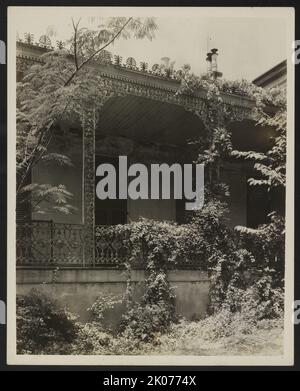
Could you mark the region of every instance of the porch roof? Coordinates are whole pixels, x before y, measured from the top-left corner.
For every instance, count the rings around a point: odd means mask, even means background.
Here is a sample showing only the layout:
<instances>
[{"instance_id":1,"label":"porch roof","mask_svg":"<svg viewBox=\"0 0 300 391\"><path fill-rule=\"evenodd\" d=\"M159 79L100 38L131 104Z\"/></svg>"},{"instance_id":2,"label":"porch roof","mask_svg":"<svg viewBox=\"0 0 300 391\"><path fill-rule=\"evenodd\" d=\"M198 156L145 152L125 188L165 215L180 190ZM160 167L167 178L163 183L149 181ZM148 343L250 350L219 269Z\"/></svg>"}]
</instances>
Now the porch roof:
<instances>
[{"instance_id":1,"label":"porch roof","mask_svg":"<svg viewBox=\"0 0 300 391\"><path fill-rule=\"evenodd\" d=\"M113 88L122 88L130 89L129 85L141 89L149 89L151 96L155 90L157 95L156 99L161 100L162 96L168 94L173 96L171 100L175 103L182 104L187 103L191 105L193 103L197 104L201 100L207 100L206 90L200 89L194 94L187 94L184 98L174 97L180 85L180 81L176 72L169 74L170 75L158 73L155 69L156 64L150 69L144 67L141 62L140 66L134 65L128 65L128 60L135 60L130 58L125 61L110 61L98 59L90 62L89 66L95 67L104 78L108 80L109 84L113 83ZM40 44L17 41L17 70L21 72L31 65L36 62L42 62L41 56L45 53L55 49L54 48L42 46ZM247 97L225 92L221 93L224 103L229 105L244 117L252 118L253 101Z\"/></svg>"}]
</instances>

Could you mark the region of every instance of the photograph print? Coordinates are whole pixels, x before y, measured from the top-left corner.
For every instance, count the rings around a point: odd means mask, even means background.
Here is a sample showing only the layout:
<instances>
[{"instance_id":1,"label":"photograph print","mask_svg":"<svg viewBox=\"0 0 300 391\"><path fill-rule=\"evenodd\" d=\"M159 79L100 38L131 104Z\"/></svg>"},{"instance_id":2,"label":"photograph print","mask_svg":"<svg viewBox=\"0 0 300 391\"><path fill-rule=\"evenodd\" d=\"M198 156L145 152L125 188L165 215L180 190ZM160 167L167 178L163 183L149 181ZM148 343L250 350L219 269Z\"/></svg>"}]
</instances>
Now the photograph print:
<instances>
[{"instance_id":1,"label":"photograph print","mask_svg":"<svg viewBox=\"0 0 300 391\"><path fill-rule=\"evenodd\" d=\"M10 364L217 365L293 365L293 325L291 319L293 288L293 188L294 108L292 45L294 37L294 13L292 8L86 7L14 7L8 8L8 355Z\"/></svg>"}]
</instances>

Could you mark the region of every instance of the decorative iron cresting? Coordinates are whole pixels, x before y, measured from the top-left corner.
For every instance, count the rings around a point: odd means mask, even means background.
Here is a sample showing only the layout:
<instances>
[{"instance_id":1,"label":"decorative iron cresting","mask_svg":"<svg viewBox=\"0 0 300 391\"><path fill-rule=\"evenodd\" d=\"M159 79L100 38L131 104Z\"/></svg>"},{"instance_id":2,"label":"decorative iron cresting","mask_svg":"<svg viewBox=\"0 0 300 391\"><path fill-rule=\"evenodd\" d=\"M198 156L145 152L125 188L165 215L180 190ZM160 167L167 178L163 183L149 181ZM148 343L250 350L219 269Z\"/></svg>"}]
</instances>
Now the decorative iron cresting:
<instances>
[{"instance_id":1,"label":"decorative iron cresting","mask_svg":"<svg viewBox=\"0 0 300 391\"><path fill-rule=\"evenodd\" d=\"M102 77L105 89L109 90L112 96L123 95L131 95L138 96L167 103L175 104L181 106L199 116L205 125L207 118L207 100L206 91L200 91L199 94L178 94L180 76L181 70L171 72L170 74L158 64L156 64L148 70L148 64L144 62L140 63L139 68L134 58L130 58L124 63L121 57L116 55L114 57L109 51L104 51L95 62L100 64L99 73ZM221 97L232 120L240 121L244 119L255 119L254 102L245 97L224 92ZM50 49L41 46L36 44L30 44L18 41L19 52L17 54L17 71L24 72L35 63L43 63L41 55ZM113 68L122 69L126 72L119 73L113 72ZM27 54L27 47L31 48L35 50L34 54L29 51Z\"/></svg>"}]
</instances>

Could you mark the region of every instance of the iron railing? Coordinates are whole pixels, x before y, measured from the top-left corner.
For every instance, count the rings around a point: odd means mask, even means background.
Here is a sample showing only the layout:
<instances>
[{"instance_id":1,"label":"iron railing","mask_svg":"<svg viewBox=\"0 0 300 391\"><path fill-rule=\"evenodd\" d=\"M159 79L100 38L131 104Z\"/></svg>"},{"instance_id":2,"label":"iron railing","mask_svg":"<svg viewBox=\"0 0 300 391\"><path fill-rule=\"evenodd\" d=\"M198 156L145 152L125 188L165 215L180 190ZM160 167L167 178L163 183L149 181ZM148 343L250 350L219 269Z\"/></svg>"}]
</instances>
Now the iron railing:
<instances>
[{"instance_id":1,"label":"iron railing","mask_svg":"<svg viewBox=\"0 0 300 391\"><path fill-rule=\"evenodd\" d=\"M36 265L40 266L57 265L67 265L82 266L84 257L83 254L84 246L83 225L56 223L52 221L40 221L35 220L28 222L17 223L16 242L16 248L17 264L24 266Z\"/></svg>"},{"instance_id":2,"label":"iron railing","mask_svg":"<svg viewBox=\"0 0 300 391\"><path fill-rule=\"evenodd\" d=\"M120 231L111 226L96 226L94 234L95 238L94 261L90 265L84 258L85 234L85 225L57 223L50 221L31 220L33 221L17 223L16 242L16 246L17 266L23 266L46 267L52 266L67 267L122 267L131 255L131 248L129 238L129 231L124 230ZM204 268L203 259L199 254L192 254L190 253L181 259L180 265L176 265L176 268L182 268L195 269ZM143 266L143 260L138 260L133 266L138 268Z\"/></svg>"},{"instance_id":3,"label":"iron railing","mask_svg":"<svg viewBox=\"0 0 300 391\"><path fill-rule=\"evenodd\" d=\"M57 223L51 221L31 220L33 221L17 223L16 242L17 265L20 266L85 266L118 266L124 264L128 256L128 250L124 244L124 237L116 232L113 227L105 226L95 226L95 260L93 264L89 265L84 258L84 225Z\"/></svg>"},{"instance_id":4,"label":"iron railing","mask_svg":"<svg viewBox=\"0 0 300 391\"><path fill-rule=\"evenodd\" d=\"M128 245L128 235L124 232L120 233L115 230L113 226L95 226L95 266L120 266L124 264L130 255L130 249Z\"/></svg>"}]
</instances>

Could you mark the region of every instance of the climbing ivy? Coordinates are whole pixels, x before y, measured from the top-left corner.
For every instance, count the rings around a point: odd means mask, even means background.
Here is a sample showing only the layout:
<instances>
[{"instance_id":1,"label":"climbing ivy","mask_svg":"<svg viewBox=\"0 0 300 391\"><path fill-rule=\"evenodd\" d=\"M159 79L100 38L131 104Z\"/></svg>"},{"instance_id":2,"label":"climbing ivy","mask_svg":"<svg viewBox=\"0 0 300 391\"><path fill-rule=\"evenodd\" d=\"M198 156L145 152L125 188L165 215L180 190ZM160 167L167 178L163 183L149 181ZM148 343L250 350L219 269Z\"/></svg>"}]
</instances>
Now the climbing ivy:
<instances>
[{"instance_id":1,"label":"climbing ivy","mask_svg":"<svg viewBox=\"0 0 300 391\"><path fill-rule=\"evenodd\" d=\"M270 191L275 188L285 189L286 151L286 92L280 89L264 90L246 81L208 80L206 76L200 78L190 74L190 68L186 66L182 72L182 84L178 94L187 93L192 94L203 88L207 91L206 109L193 107L189 108L204 119L207 137L194 142L198 148L197 163L204 163L206 172L205 203L201 210L193 212L188 222L182 226L172 224L143 221L129 225L132 255L128 265L128 271L136 261L142 259L145 267L144 293L141 300L137 306L132 295L132 284L128 278L128 310L124 317L124 325L135 335L149 336L167 329L174 318L174 295L168 281L168 269L184 264L184 259L194 256L203 261L198 265L201 270L208 270L211 282L210 297L210 311L214 313L224 309L233 312L241 311L241 306L248 305L250 313L255 313L256 319L279 317L283 310L284 260L285 226L284 217L275 209L269 216L269 222L255 229L244 227L236 227L233 231L228 224L228 199L230 192L228 185L222 181L221 169L226 160L233 159L252 161L254 174L249 180L250 186L264 186ZM275 134L271 148L264 153L253 151L239 151L234 149L230 127L230 122L243 119L232 112L224 100L224 94L241 95L253 103L252 115L258 126L273 127Z\"/></svg>"},{"instance_id":2,"label":"climbing ivy","mask_svg":"<svg viewBox=\"0 0 300 391\"><path fill-rule=\"evenodd\" d=\"M181 226L176 224L156 222L144 219L138 222L116 227L119 232L124 234L126 246L130 249L131 254L126 265L127 273L126 310L122 320L123 332L144 340L155 339L156 334L166 331L175 318L174 293L168 281L169 270L184 264L185 260L194 257L203 261L198 264L200 270L208 270L211 279L210 312L216 312L225 307L233 312L239 311L242 303L250 303L254 311L260 311L259 318L268 317L276 317L280 312L279 307L283 305L282 295L283 281L283 268L278 265L278 260L284 258L284 220L275 210L270 216L270 222L256 229L237 227L234 231L228 227L228 208L229 186L221 181L220 169L226 160L235 158L253 161L253 167L263 179L250 178L249 183L254 186L266 186L270 189L279 186L285 187L286 131L286 115L285 92L278 90L265 91L245 81L235 82L220 80L210 80L190 74L190 68L186 66L182 71L182 85L177 94L187 93L192 94L201 88L207 90L206 109L204 115L202 108L191 108L197 116L201 111L207 131L207 138L195 141L199 150L197 162L205 164L207 175L204 207L199 211L194 212L187 223ZM230 121L239 120L223 100L224 93L237 94L249 99L253 104L253 115L258 125L271 126L276 130L277 134L270 150L263 154L253 151L243 152L234 150L229 127ZM132 269L138 265L145 270L141 297L137 298L132 279Z\"/></svg>"},{"instance_id":3,"label":"climbing ivy","mask_svg":"<svg viewBox=\"0 0 300 391\"><path fill-rule=\"evenodd\" d=\"M125 245L130 255L125 265L127 274L127 287L125 298L126 310L121 323L121 330L129 336L143 340L153 339L160 333L165 332L176 318L175 313L175 296L174 291L169 282L169 272L177 267L187 265L194 258L198 259L198 269L205 269L204 257L205 243L195 227L184 225L180 226L175 223L162 222L146 219L141 219L137 222L133 222L127 225L121 225L114 227L119 236L123 236ZM142 270L144 277L138 287L132 278L135 269Z\"/></svg>"},{"instance_id":4,"label":"climbing ivy","mask_svg":"<svg viewBox=\"0 0 300 391\"><path fill-rule=\"evenodd\" d=\"M283 215L277 210L272 211L269 216L269 222L255 229L244 227L236 227L233 233L221 223L228 205L229 188L226 184L221 182L220 169L225 161L233 158L252 162L255 174L249 181L250 186L264 186L270 193L275 188L280 188L283 196L285 188L286 162L286 91L282 89L265 90L246 81L229 81L220 79L212 80L205 75L198 77L191 73L189 68L185 67L182 73L182 83L178 94L187 93L192 94L203 88L207 91L206 114L203 121L207 131L207 137L205 141L197 142L198 148L198 162L204 163L208 174L206 182L207 202L205 208L207 212L206 218L212 216L219 222L214 227L214 233L201 217L201 212L194 215L194 220L200 224L201 229L208 233L207 243L211 243L214 250L209 258L211 281L211 307L213 311L220 309L225 304L229 306L232 310L237 308L237 304L242 298L233 293L241 290L249 293L248 287L254 283L266 289L265 295L256 294L256 303L259 308L265 308L265 315L274 314L268 306L262 306L257 300L266 300L275 305L271 300L278 297L277 289L283 289L285 224ZM271 148L264 153L253 151L242 151L234 150L232 143L229 125L231 121L240 120L228 107L224 101L224 94L236 94L252 101L252 115L257 125L272 128L275 132ZM213 241L213 237L218 238L220 233L227 241ZM197 108L190 108L197 116L201 110ZM247 279L246 275L250 270L251 278ZM221 202L223 208L219 208Z\"/></svg>"}]
</instances>

